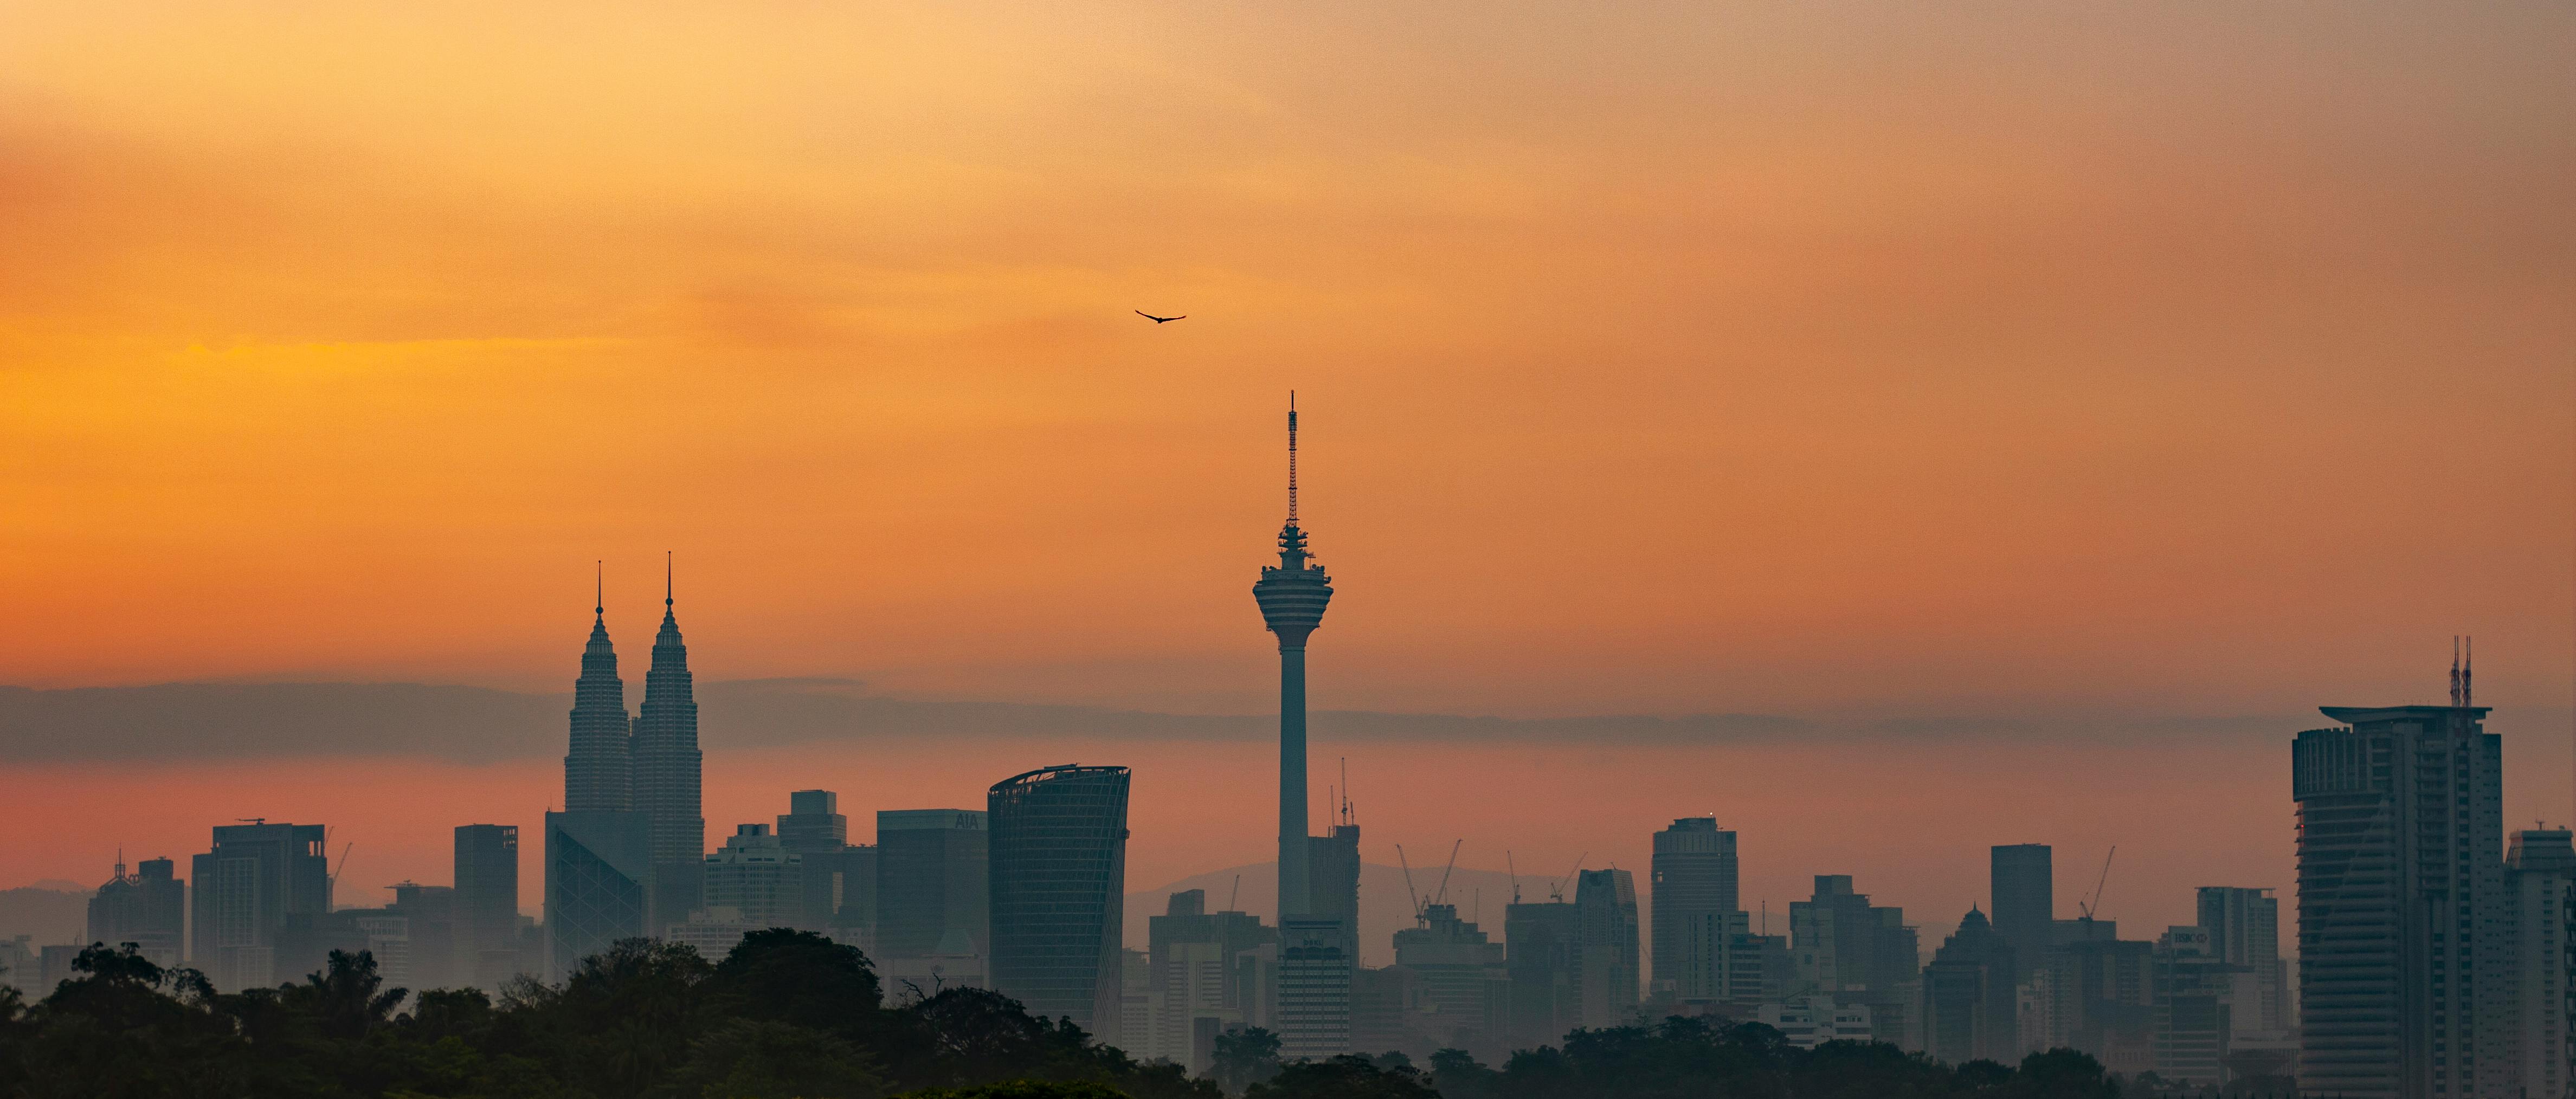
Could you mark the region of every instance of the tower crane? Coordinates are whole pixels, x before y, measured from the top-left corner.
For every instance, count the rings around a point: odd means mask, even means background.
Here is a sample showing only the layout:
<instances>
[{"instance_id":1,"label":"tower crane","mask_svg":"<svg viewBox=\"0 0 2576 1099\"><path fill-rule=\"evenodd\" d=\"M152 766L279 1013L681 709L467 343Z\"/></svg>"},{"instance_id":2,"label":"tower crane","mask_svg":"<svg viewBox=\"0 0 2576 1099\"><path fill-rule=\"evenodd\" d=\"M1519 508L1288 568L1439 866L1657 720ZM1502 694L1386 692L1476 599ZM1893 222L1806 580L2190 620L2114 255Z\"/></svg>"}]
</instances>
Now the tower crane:
<instances>
[{"instance_id":1,"label":"tower crane","mask_svg":"<svg viewBox=\"0 0 2576 1099\"><path fill-rule=\"evenodd\" d=\"M1409 862L1401 845L1397 843L1396 848L1407 887L1409 901L1412 907L1412 913L1418 925L1423 924L1422 903L1415 889L1410 875Z\"/></svg>"},{"instance_id":2,"label":"tower crane","mask_svg":"<svg viewBox=\"0 0 2576 1099\"><path fill-rule=\"evenodd\" d=\"M1550 883L1550 890L1551 900L1557 902L1564 902L1563 886L1571 881L1580 870L1582 864L1588 856L1588 851L1578 856L1574 866L1567 875Z\"/></svg>"},{"instance_id":3,"label":"tower crane","mask_svg":"<svg viewBox=\"0 0 2576 1099\"><path fill-rule=\"evenodd\" d=\"M2100 907L2100 901L2107 883L2107 875L2117 848L2115 843L2108 851L2094 892L2089 902L2079 901L2079 912L2082 919L2091 920L2097 918Z\"/></svg>"},{"instance_id":4,"label":"tower crane","mask_svg":"<svg viewBox=\"0 0 2576 1099\"><path fill-rule=\"evenodd\" d=\"M1440 884L1431 903L1435 904L1444 903L1446 885L1454 868L1456 857L1460 848L1463 844L1463 837L1453 842L1453 849L1444 870Z\"/></svg>"}]
</instances>

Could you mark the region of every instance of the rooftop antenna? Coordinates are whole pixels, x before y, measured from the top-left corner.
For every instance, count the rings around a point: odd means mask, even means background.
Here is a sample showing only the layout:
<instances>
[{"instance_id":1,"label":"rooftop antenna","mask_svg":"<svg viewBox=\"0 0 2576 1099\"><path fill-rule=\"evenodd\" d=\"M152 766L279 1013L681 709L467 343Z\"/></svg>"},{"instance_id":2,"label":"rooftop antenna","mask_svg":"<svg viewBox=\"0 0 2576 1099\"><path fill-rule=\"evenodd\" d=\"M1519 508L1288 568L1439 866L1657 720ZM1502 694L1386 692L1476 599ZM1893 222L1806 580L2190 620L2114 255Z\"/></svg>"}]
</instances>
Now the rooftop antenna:
<instances>
[{"instance_id":1,"label":"rooftop antenna","mask_svg":"<svg viewBox=\"0 0 2576 1099\"><path fill-rule=\"evenodd\" d=\"M666 610L674 605L673 600L673 574L672 551L666 550Z\"/></svg>"},{"instance_id":2,"label":"rooftop antenna","mask_svg":"<svg viewBox=\"0 0 2576 1099\"><path fill-rule=\"evenodd\" d=\"M1293 390L1289 394L1288 429L1288 463L1289 468L1287 524L1293 527L1297 522L1297 417L1294 404L1295 394Z\"/></svg>"},{"instance_id":3,"label":"rooftop antenna","mask_svg":"<svg viewBox=\"0 0 2576 1099\"><path fill-rule=\"evenodd\" d=\"M595 565L595 616L604 616L604 560L596 560Z\"/></svg>"},{"instance_id":4,"label":"rooftop antenna","mask_svg":"<svg viewBox=\"0 0 2576 1099\"><path fill-rule=\"evenodd\" d=\"M2465 705L2463 691L2461 656L2461 635L2454 635L2454 646L2453 661L2449 674L2449 689L2450 705L2456 708Z\"/></svg>"},{"instance_id":5,"label":"rooftop antenna","mask_svg":"<svg viewBox=\"0 0 2576 1099\"><path fill-rule=\"evenodd\" d=\"M2461 667L2460 678L2460 705L2464 707L2473 705L2472 677L2473 673L2473 636L2464 638L2466 645L2466 656Z\"/></svg>"}]
</instances>

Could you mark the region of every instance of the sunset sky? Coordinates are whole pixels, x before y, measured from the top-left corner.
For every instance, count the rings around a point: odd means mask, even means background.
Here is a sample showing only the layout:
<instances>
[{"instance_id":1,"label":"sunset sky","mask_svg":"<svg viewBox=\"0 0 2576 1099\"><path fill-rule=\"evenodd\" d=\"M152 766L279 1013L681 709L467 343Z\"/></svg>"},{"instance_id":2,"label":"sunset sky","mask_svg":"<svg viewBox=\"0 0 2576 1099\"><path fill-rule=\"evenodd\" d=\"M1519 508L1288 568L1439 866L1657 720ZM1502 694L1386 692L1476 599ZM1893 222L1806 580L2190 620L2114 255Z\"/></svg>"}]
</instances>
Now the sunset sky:
<instances>
[{"instance_id":1,"label":"sunset sky","mask_svg":"<svg viewBox=\"0 0 2576 1099\"><path fill-rule=\"evenodd\" d=\"M569 691L599 559L634 701L669 549L699 681L838 676L893 697L1244 716L1274 704L1276 669L1247 590L1281 519L1286 394L1304 414L1305 517L1340 592L1313 648L1318 709L1525 718L1753 713L1798 718L1813 734L1690 747L1601 737L1350 739L1319 718L1317 747L1370 775L1372 837L1556 864L1588 850L1641 870L1649 831L1709 811L1744 833L1749 898L1802 898L1806 874L1844 872L1931 925L1982 899L1985 844L2056 841L2064 908L2116 842L2144 934L2186 919L2191 884L2289 885L2288 738L2329 705L2439 701L2452 634L2479 639L2478 693L2507 737L2509 817L2570 818L2576 607L2576 8L2557 0L2455 7L1987 4L190 4L0 4L0 684L50 689L196 681L449 683L547 695ZM0 885L103 878L116 843L183 858L229 817L324 818L378 859L361 878L445 881L446 828L469 819L536 824L559 787L562 726L499 762L352 731L346 750L87 759L19 723L0 737ZM710 840L828 779L855 817L919 799L974 805L990 781L1070 756L1139 767L1131 889L1266 857L1261 741L1208 746L1025 730L954 751L903 736L747 746L709 710Z\"/></svg>"}]
</instances>

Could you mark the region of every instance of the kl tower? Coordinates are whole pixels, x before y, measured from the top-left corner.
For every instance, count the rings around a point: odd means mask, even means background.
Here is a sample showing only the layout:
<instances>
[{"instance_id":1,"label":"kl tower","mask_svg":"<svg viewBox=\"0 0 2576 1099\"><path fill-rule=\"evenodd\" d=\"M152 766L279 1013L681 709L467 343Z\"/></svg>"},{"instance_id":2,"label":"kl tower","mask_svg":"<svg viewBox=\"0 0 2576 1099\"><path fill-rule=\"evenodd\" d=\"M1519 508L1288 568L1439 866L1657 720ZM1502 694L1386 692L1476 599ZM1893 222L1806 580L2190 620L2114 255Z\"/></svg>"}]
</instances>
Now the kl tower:
<instances>
[{"instance_id":1,"label":"kl tower","mask_svg":"<svg viewBox=\"0 0 2576 1099\"><path fill-rule=\"evenodd\" d=\"M1264 568L1252 591L1269 630L1276 635L1281 660L1278 873L1279 917L1282 921L1315 913L1310 893L1306 723L1305 649L1308 636L1317 628L1333 592L1325 569L1311 560L1297 514L1296 448L1297 422L1292 391L1288 416L1288 505L1286 522L1278 537L1280 564Z\"/></svg>"}]
</instances>

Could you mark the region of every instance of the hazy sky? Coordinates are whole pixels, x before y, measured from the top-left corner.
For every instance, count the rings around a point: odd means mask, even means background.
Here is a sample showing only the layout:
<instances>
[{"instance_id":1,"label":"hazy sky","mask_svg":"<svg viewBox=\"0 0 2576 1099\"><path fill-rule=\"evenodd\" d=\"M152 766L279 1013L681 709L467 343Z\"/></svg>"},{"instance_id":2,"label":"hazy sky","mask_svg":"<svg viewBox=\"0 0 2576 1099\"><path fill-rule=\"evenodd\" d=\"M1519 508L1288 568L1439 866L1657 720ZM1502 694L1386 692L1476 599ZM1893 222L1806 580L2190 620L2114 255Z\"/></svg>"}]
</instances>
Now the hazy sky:
<instances>
[{"instance_id":1,"label":"hazy sky","mask_svg":"<svg viewBox=\"0 0 2576 1099\"><path fill-rule=\"evenodd\" d=\"M2576 9L2555 0L2458 8L2297 5L1228 4L196 5L0 5L0 681L44 688L209 679L414 681L562 691L587 625L591 561L607 558L611 621L639 685L663 550L678 553L681 611L702 679L851 675L895 694L1244 715L1269 704L1271 657L1247 590L1281 516L1281 406L1293 387L1306 418L1306 514L1341 594L1314 645L1319 707L1518 716L1716 712L1950 721L1953 760L2110 715L2283 718L2262 760L2320 704L2437 700L2451 634L2479 637L2482 702L2563 716L2528 726L2563 772L2576 621ZM1658 818L1712 809L1752 832L1820 836L1805 810L1625 804L1617 783L1556 794L1511 753L1447 744L1418 781L1523 803L1638 847ZM766 749L708 763L712 832L719 786L784 790L798 765ZM1186 872L1260 856L1252 826L1231 851L1187 852L1140 828L1138 864ZM2273 778L2243 843L2286 861L2286 779ZM396 820L360 798L344 827L436 833L449 806ZM966 795L1055 749L1041 737L953 784ZM1777 746L1705 770L1828 768ZM2043 836L2044 814L1993 838L1940 831L1943 852ZM1173 813L1215 794L1139 778ZM1868 793L1926 796L1923 775L1893 770ZM124 802L74 783L74 820ZM207 793L187 825L251 812ZM38 875L24 850L0 849L0 880ZM124 775L197 791L179 763ZM245 790L294 779L258 762Z\"/></svg>"}]
</instances>

